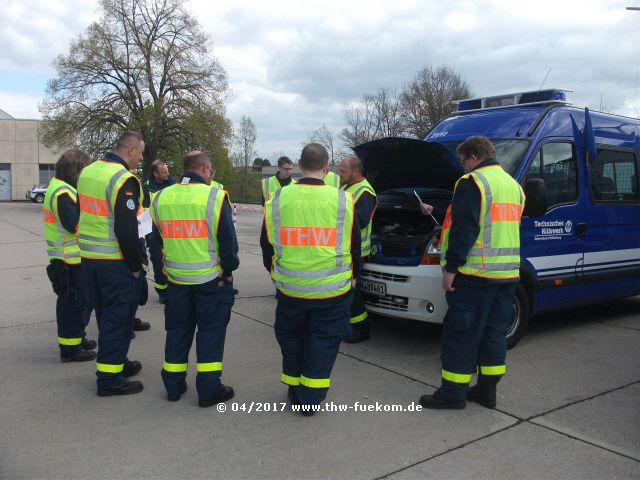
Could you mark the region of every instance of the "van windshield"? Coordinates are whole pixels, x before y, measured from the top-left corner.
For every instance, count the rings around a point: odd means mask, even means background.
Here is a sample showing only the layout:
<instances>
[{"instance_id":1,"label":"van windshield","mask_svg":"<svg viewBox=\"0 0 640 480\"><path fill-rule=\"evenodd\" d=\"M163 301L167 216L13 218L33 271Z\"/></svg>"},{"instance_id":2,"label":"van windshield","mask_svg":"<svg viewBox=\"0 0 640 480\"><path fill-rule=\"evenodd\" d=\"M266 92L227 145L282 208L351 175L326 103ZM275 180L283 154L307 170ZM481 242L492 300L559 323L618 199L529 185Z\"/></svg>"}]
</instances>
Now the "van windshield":
<instances>
[{"instance_id":1,"label":"van windshield","mask_svg":"<svg viewBox=\"0 0 640 480\"><path fill-rule=\"evenodd\" d=\"M496 149L496 158L500 163L504 170L513 176L529 144L528 140L494 140L490 140ZM456 147L463 142L462 141L450 142L440 142L455 158L456 154Z\"/></svg>"}]
</instances>

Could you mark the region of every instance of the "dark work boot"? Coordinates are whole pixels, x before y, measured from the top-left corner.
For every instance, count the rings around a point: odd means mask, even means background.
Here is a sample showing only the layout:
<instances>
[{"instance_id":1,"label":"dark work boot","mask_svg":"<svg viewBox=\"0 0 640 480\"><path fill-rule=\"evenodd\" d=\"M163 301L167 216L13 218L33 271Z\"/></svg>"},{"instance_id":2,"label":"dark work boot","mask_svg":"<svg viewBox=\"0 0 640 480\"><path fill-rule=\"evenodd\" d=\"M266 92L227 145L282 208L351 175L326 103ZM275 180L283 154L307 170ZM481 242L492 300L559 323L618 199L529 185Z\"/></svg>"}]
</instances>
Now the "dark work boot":
<instances>
[{"instance_id":1,"label":"dark work boot","mask_svg":"<svg viewBox=\"0 0 640 480\"><path fill-rule=\"evenodd\" d=\"M96 357L96 352L92 351L80 350L80 351L70 356L63 356L61 353L61 362L84 362L94 360Z\"/></svg>"},{"instance_id":2,"label":"dark work boot","mask_svg":"<svg viewBox=\"0 0 640 480\"><path fill-rule=\"evenodd\" d=\"M143 384L139 381L130 381L126 380L126 381L118 385L111 387L112 388L98 389L97 392L98 396L104 397L109 396L124 395L140 393L143 389Z\"/></svg>"},{"instance_id":3,"label":"dark work boot","mask_svg":"<svg viewBox=\"0 0 640 480\"><path fill-rule=\"evenodd\" d=\"M479 383L470 388L467 394L467 400L477 403L487 408L492 409L496 408L496 383Z\"/></svg>"},{"instance_id":4,"label":"dark work boot","mask_svg":"<svg viewBox=\"0 0 640 480\"><path fill-rule=\"evenodd\" d=\"M174 393L170 394L168 393L167 397L168 401L173 402L180 400L182 394L186 392L187 388L187 385L185 381L180 389L179 393Z\"/></svg>"},{"instance_id":5,"label":"dark work boot","mask_svg":"<svg viewBox=\"0 0 640 480\"><path fill-rule=\"evenodd\" d=\"M142 321L138 317L134 318L133 329L136 331L145 331L150 329L150 323Z\"/></svg>"},{"instance_id":6,"label":"dark work boot","mask_svg":"<svg viewBox=\"0 0 640 480\"><path fill-rule=\"evenodd\" d=\"M432 395L422 395L419 402L422 407L426 409L453 409L458 410L466 408L466 401L454 401L443 398L437 391Z\"/></svg>"},{"instance_id":7,"label":"dark work boot","mask_svg":"<svg viewBox=\"0 0 640 480\"><path fill-rule=\"evenodd\" d=\"M297 388L294 386L289 386L288 389L287 395L289 400L292 405L298 405L300 404L298 399L297 392Z\"/></svg>"},{"instance_id":8,"label":"dark work boot","mask_svg":"<svg viewBox=\"0 0 640 480\"><path fill-rule=\"evenodd\" d=\"M96 348L97 344L98 343L94 340L90 340L85 337L82 338L81 347L85 350L93 350Z\"/></svg>"},{"instance_id":9,"label":"dark work boot","mask_svg":"<svg viewBox=\"0 0 640 480\"><path fill-rule=\"evenodd\" d=\"M141 371L142 367L141 362L133 360L134 361L126 360L123 368L122 375L125 377L130 377L135 375Z\"/></svg>"},{"instance_id":10,"label":"dark work boot","mask_svg":"<svg viewBox=\"0 0 640 480\"><path fill-rule=\"evenodd\" d=\"M360 343L369 339L370 339L370 329L368 325L365 327L353 327L352 333L345 338L343 342L351 344Z\"/></svg>"},{"instance_id":11,"label":"dark work boot","mask_svg":"<svg viewBox=\"0 0 640 480\"><path fill-rule=\"evenodd\" d=\"M225 402L233 398L235 393L232 387L228 386L223 386L221 390L215 395L211 399L205 400L199 400L199 406L203 408L211 407L216 404Z\"/></svg>"}]
</instances>

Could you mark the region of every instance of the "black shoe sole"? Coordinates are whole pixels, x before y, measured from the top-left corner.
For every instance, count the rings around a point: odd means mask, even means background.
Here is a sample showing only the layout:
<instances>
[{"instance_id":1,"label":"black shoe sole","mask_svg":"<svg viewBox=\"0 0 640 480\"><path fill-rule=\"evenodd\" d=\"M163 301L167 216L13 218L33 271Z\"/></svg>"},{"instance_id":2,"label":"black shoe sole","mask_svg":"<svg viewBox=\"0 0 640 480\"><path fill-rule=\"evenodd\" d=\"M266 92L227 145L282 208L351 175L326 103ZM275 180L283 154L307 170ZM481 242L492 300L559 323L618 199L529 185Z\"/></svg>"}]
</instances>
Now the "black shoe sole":
<instances>
[{"instance_id":1,"label":"black shoe sole","mask_svg":"<svg viewBox=\"0 0 640 480\"><path fill-rule=\"evenodd\" d=\"M105 389L97 391L97 395L101 397L116 396L123 395L136 394L142 392L144 388L142 383L138 382L135 386L127 390L117 389Z\"/></svg>"}]
</instances>

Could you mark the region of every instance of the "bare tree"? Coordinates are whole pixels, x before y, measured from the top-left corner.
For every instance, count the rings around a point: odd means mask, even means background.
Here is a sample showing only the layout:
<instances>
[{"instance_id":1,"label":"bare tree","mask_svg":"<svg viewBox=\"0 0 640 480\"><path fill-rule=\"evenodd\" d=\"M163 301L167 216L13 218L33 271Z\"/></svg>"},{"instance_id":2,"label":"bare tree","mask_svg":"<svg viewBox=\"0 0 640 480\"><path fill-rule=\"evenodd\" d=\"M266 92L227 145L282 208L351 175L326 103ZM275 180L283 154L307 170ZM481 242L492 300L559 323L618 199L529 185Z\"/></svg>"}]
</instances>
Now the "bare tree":
<instances>
[{"instance_id":1,"label":"bare tree","mask_svg":"<svg viewBox=\"0 0 640 480\"><path fill-rule=\"evenodd\" d=\"M329 154L330 164L335 166L336 162L336 154L337 154L334 135L326 126L324 123L321 127L310 134L308 140L309 143L318 143L324 147Z\"/></svg>"},{"instance_id":2,"label":"bare tree","mask_svg":"<svg viewBox=\"0 0 640 480\"><path fill-rule=\"evenodd\" d=\"M58 57L53 63L57 76L48 82L47 97L39 107L43 115L42 141L48 146L65 146L77 144L95 155L101 154L112 145L122 131L128 129L139 131L145 138L146 148L144 154L145 170L161 154L180 154L195 144L213 149L212 140L220 147L226 144L231 134L230 122L225 118L224 103L227 91L226 73L220 64L210 55L207 36L193 17L184 9L184 0L99 0L103 18L87 27L87 31L71 42L69 53Z\"/></svg>"},{"instance_id":3,"label":"bare tree","mask_svg":"<svg viewBox=\"0 0 640 480\"><path fill-rule=\"evenodd\" d=\"M249 158L253 157L255 142L257 138L257 130L252 120L249 117L242 115L240 125L235 138L238 155L235 156L236 160L240 160L245 172L245 179L243 191L244 197L246 198L248 182Z\"/></svg>"},{"instance_id":4,"label":"bare tree","mask_svg":"<svg viewBox=\"0 0 640 480\"><path fill-rule=\"evenodd\" d=\"M382 88L375 94L365 94L359 104L346 108L343 115L348 126L342 130L339 137L346 145L352 147L379 138L391 136L400 136L404 131L404 122L399 98L394 90Z\"/></svg>"},{"instance_id":5,"label":"bare tree","mask_svg":"<svg viewBox=\"0 0 640 480\"><path fill-rule=\"evenodd\" d=\"M403 89L400 96L402 110L406 131L417 138L423 138L430 129L441 119L452 113L455 109L454 101L471 97L471 92L469 86L458 73L451 68L444 65L434 69L429 66L418 71L414 80Z\"/></svg>"}]
</instances>

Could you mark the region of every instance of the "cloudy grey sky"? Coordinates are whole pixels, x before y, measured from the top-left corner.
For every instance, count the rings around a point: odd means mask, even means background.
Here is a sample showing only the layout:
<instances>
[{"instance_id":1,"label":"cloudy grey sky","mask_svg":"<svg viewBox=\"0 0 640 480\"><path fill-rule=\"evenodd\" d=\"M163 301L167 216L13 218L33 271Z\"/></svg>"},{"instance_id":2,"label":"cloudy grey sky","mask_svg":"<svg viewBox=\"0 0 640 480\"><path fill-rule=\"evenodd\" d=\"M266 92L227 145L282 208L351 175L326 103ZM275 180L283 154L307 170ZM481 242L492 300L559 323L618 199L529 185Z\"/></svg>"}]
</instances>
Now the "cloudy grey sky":
<instances>
[{"instance_id":1,"label":"cloudy grey sky","mask_svg":"<svg viewBox=\"0 0 640 480\"><path fill-rule=\"evenodd\" d=\"M446 64L460 73L477 97L537 89L549 73L544 86L574 90L568 97L577 106L601 107L619 114L637 117L639 112L640 11L626 11L625 6L640 5L640 0L515 1L511 0L440 1L432 0L343 0L269 1L247 0L190 0L186 5L212 39L212 52L227 71L231 91L227 104L227 113L236 126L242 115L250 116L258 130L257 154L272 159L281 152L297 159L302 143L323 123L336 134L344 127L343 108L382 87L399 89L413 78L418 68ZM47 80L54 75L50 62L55 56L67 52L70 39L83 32L90 22L99 19L96 0L4 0L0 13L0 108L17 118L39 118L38 103L43 98Z\"/></svg>"}]
</instances>

